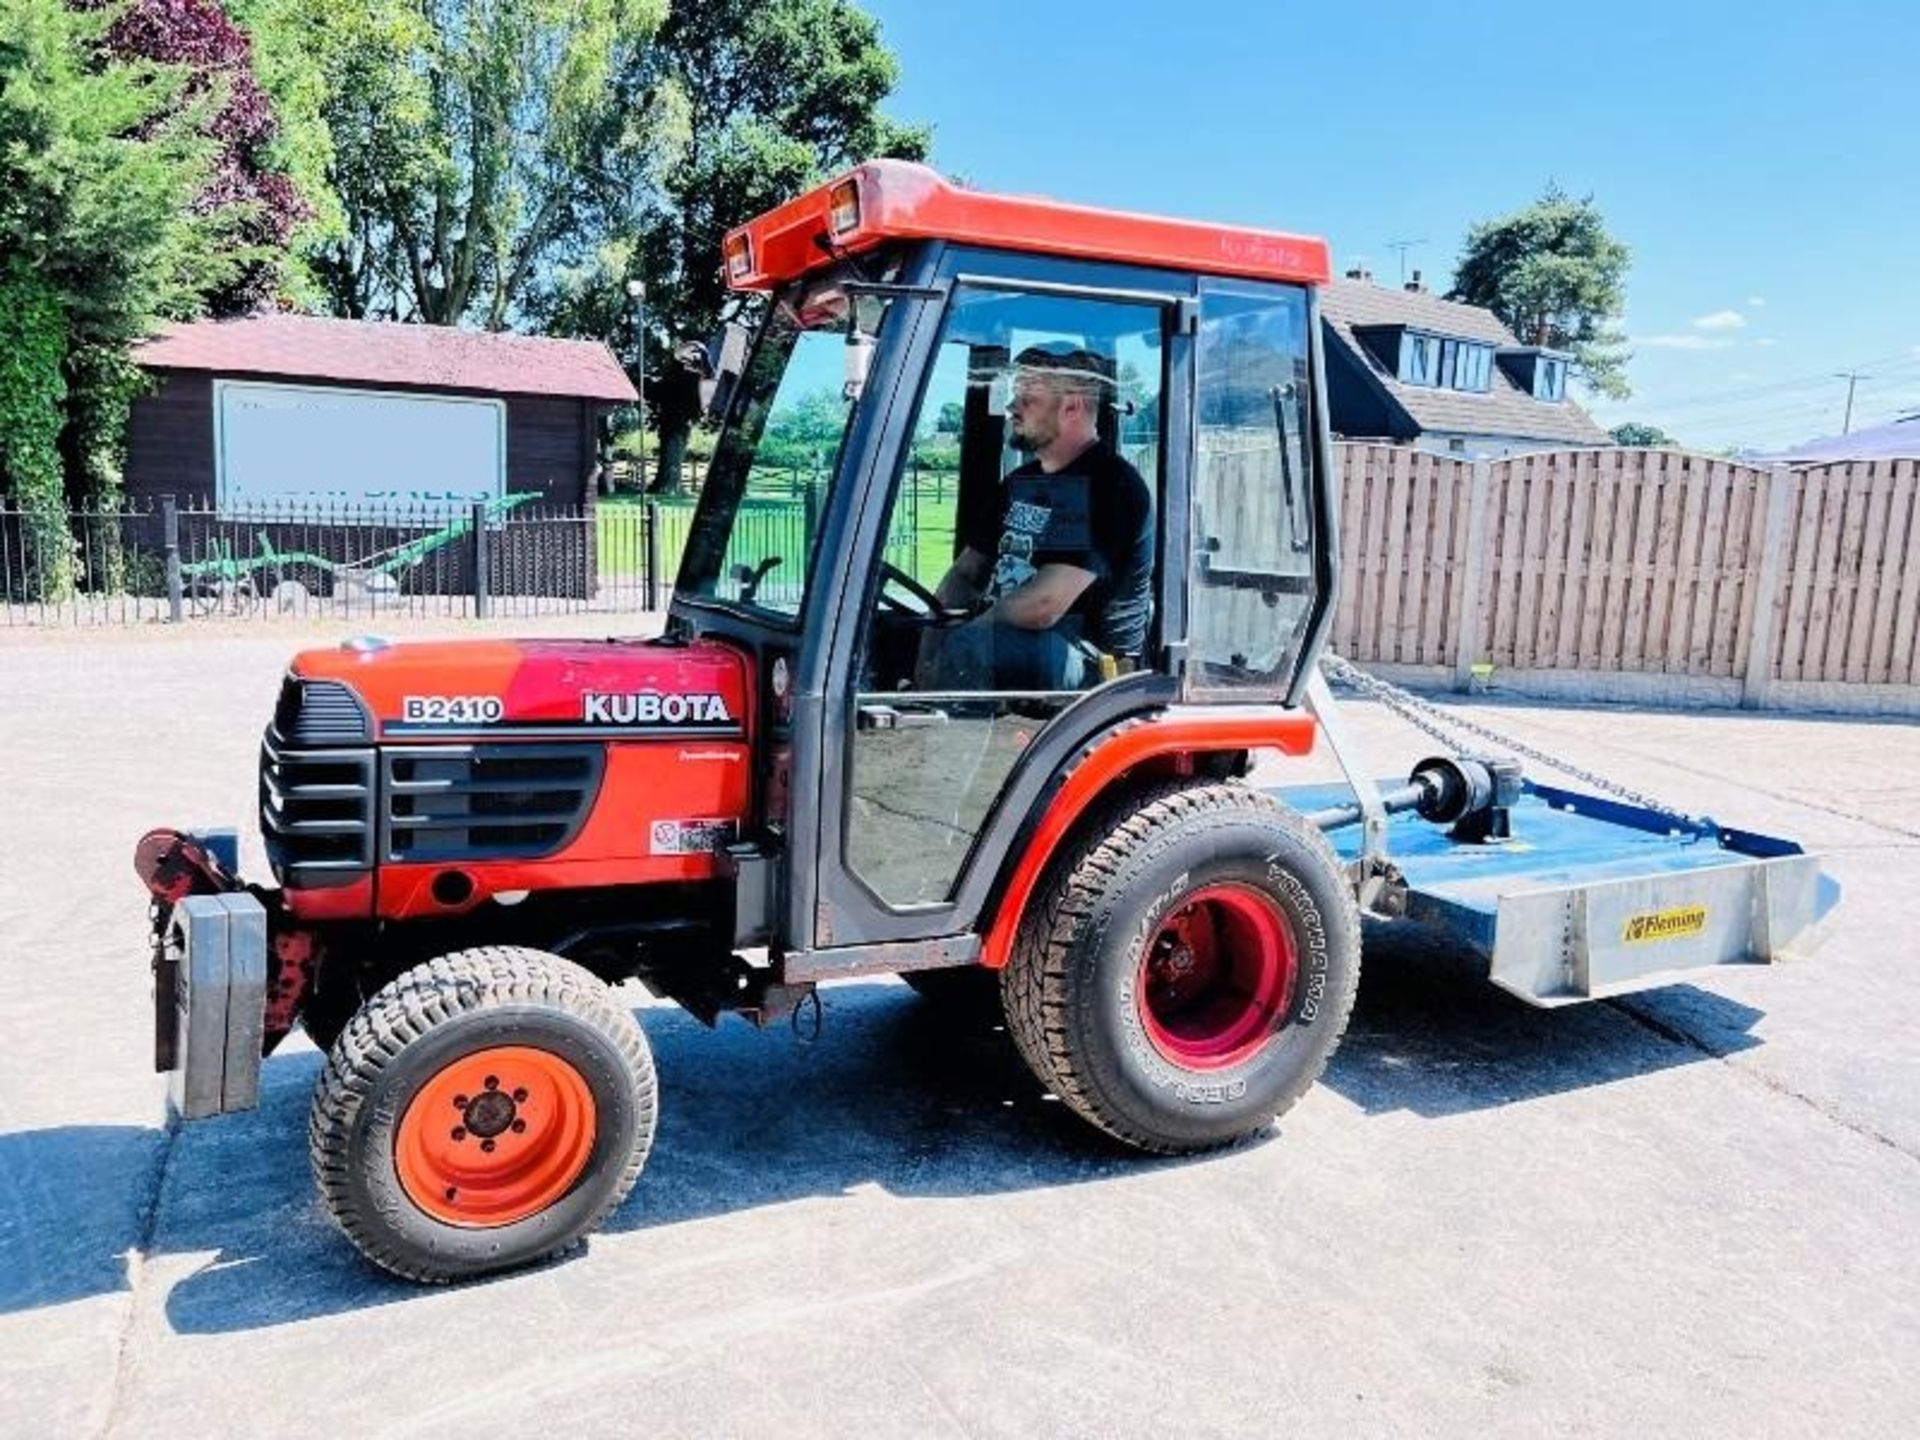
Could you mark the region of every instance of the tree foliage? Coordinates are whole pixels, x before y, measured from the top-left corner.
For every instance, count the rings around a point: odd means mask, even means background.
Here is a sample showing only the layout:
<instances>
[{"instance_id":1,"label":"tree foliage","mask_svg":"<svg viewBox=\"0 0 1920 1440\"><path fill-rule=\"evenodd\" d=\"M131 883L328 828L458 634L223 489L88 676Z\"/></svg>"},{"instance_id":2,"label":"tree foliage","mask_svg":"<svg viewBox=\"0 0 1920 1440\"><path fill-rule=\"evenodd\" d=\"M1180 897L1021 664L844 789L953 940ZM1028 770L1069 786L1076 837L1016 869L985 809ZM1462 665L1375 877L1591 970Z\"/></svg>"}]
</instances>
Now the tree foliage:
<instances>
[{"instance_id":1,"label":"tree foliage","mask_svg":"<svg viewBox=\"0 0 1920 1440\"><path fill-rule=\"evenodd\" d=\"M66 328L58 297L49 283L15 255L0 270L0 476L24 513L23 544L27 551L29 576L38 581L37 593L19 598L65 599L73 585L73 547L66 528L59 437L65 388L62 365L65 358Z\"/></svg>"},{"instance_id":2,"label":"tree foliage","mask_svg":"<svg viewBox=\"0 0 1920 1440\"><path fill-rule=\"evenodd\" d=\"M649 164L586 231L533 301L534 312L552 331L605 337L638 374L640 336L624 316L623 281L637 277L647 285L645 353L649 407L661 437L658 488L678 488L680 457L698 410L695 388L670 360L678 343L707 337L736 306L721 280L720 248L725 232L854 162L875 157L924 158L931 142L927 129L892 122L879 109L897 82L898 65L882 42L877 22L848 0L675 0L655 40L616 81L629 103L660 119L650 140Z\"/></svg>"},{"instance_id":3,"label":"tree foliage","mask_svg":"<svg viewBox=\"0 0 1920 1440\"><path fill-rule=\"evenodd\" d=\"M0 251L7 259L9 396L33 395L40 419L30 426L10 412L7 481L14 494L42 508L50 527L65 493L106 500L117 488L127 407L140 382L127 351L162 319L198 314L207 296L232 283L241 267L218 242L218 225L192 203L205 192L216 147L210 131L225 89L209 85L192 95L190 72L110 44L109 28L125 18L122 12L71 10L59 0L0 0ZM50 386L44 370L53 354L60 384ZM56 436L54 470L47 470L48 434ZM47 572L56 589L64 572L57 566ZM64 486L49 482L64 469Z\"/></svg>"},{"instance_id":4,"label":"tree foliage","mask_svg":"<svg viewBox=\"0 0 1920 1440\"><path fill-rule=\"evenodd\" d=\"M205 175L189 209L204 248L224 258L231 272L203 298L214 315L244 314L264 307L280 294L290 236L309 212L290 177L280 169L272 151L279 127L273 107L254 75L250 40L214 0L134 0L109 12L114 16L98 48L102 58L152 61L175 68L182 84L168 118L181 117L209 141ZM96 8L98 0L86 0L86 8Z\"/></svg>"},{"instance_id":5,"label":"tree foliage","mask_svg":"<svg viewBox=\"0 0 1920 1440\"><path fill-rule=\"evenodd\" d=\"M1621 446L1650 448L1672 446L1678 443L1673 437L1657 427L1643 423L1629 422L1614 427L1610 433L1614 442Z\"/></svg>"},{"instance_id":6,"label":"tree foliage","mask_svg":"<svg viewBox=\"0 0 1920 1440\"><path fill-rule=\"evenodd\" d=\"M320 114L330 135L332 181L339 205L339 227L314 256L313 267L335 314L453 324L474 319L497 331L517 318L526 297L565 239L592 236L613 177L630 175L649 149L659 117L633 107L617 80L634 69L666 12L664 0L284 0L281 24L308 35L325 82Z\"/></svg>"},{"instance_id":7,"label":"tree foliage","mask_svg":"<svg viewBox=\"0 0 1920 1440\"><path fill-rule=\"evenodd\" d=\"M1492 310L1523 343L1569 351L1576 357L1583 380L1591 389L1615 399L1631 393L1625 375L1625 336L1618 326L1625 304L1624 281L1630 258L1628 247L1610 236L1593 198L1575 199L1550 184L1539 200L1515 213L1473 226L1466 239L1449 298Z\"/></svg>"}]
</instances>

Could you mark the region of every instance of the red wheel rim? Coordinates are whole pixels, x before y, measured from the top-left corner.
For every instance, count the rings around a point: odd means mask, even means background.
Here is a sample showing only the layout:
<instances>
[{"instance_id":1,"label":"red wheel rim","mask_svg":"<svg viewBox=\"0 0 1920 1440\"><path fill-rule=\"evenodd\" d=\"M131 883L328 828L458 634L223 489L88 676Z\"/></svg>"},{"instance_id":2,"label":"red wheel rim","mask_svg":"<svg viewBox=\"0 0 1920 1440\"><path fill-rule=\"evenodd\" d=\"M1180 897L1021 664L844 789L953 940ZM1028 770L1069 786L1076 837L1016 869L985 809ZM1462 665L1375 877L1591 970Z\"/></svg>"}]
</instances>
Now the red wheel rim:
<instances>
[{"instance_id":1,"label":"red wheel rim","mask_svg":"<svg viewBox=\"0 0 1920 1440\"><path fill-rule=\"evenodd\" d=\"M396 1169L402 1188L420 1210L446 1223L471 1228L502 1227L538 1213L567 1194L587 1166L596 1136L597 1108L587 1081L573 1065L548 1051L518 1046L479 1050L445 1065L414 1097L400 1121L395 1140Z\"/></svg>"},{"instance_id":2,"label":"red wheel rim","mask_svg":"<svg viewBox=\"0 0 1920 1440\"><path fill-rule=\"evenodd\" d=\"M1143 952L1136 988L1139 1015L1148 1040L1166 1060L1188 1070L1217 1070L1239 1064L1257 1052L1282 1028L1294 991L1298 960L1291 925L1273 898L1250 886L1227 883L1204 887L1186 896L1160 923Z\"/></svg>"}]
</instances>

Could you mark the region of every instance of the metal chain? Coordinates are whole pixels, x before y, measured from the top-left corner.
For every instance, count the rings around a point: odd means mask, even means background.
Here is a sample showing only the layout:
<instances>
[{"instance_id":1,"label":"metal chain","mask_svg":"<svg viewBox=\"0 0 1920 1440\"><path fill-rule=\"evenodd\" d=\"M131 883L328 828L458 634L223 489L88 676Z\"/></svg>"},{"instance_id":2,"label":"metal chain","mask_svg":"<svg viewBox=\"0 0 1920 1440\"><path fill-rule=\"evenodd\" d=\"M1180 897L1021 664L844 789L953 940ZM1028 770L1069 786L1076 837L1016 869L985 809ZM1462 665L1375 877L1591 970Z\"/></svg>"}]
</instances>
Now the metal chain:
<instances>
[{"instance_id":1,"label":"metal chain","mask_svg":"<svg viewBox=\"0 0 1920 1440\"><path fill-rule=\"evenodd\" d=\"M1690 828L1713 824L1645 794L1496 731L1454 711L1441 708L1396 685L1372 675L1329 651L1323 651L1319 664L1329 679L1346 685L1375 700L1419 730L1451 749L1462 749L1457 734L1467 733L1631 804L1686 823Z\"/></svg>"}]
</instances>

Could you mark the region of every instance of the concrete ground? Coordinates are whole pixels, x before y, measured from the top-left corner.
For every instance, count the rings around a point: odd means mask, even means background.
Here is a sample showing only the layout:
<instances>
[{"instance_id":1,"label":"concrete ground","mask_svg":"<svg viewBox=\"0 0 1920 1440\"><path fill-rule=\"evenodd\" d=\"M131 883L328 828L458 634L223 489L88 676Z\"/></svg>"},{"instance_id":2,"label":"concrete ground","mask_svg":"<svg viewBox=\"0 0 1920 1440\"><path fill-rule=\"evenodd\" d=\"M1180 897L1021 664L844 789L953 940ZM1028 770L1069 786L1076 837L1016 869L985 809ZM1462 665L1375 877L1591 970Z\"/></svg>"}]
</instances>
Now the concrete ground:
<instances>
[{"instance_id":1,"label":"concrete ground","mask_svg":"<svg viewBox=\"0 0 1920 1440\"><path fill-rule=\"evenodd\" d=\"M1729 972L1617 1003L1535 1012L1477 979L1465 957L1389 931L1370 936L1358 1010L1327 1078L1263 1142L1204 1161L1146 1162L1115 1153L1037 1092L1000 1036L953 1037L899 984L856 983L830 990L818 1044L730 1023L711 1035L674 1009L641 1009L663 1079L663 1128L636 1192L581 1255L539 1272L439 1291L390 1282L361 1262L316 1205L307 1172L303 1122L318 1057L300 1037L267 1063L260 1110L166 1132L150 1048L143 905L127 860L144 827L251 815L257 739L297 629L236 625L226 633L0 634L0 786L8 838L0 857L0 1436L634 1434L665 1436L1868 1435L1912 1433L1920 1395L1920 1050L1907 902L1920 892L1920 727L1799 717L1480 706L1497 725L1725 822L1793 837L1824 851L1848 896L1818 960ZM1368 705L1350 712L1387 772L1429 747Z\"/></svg>"}]
</instances>

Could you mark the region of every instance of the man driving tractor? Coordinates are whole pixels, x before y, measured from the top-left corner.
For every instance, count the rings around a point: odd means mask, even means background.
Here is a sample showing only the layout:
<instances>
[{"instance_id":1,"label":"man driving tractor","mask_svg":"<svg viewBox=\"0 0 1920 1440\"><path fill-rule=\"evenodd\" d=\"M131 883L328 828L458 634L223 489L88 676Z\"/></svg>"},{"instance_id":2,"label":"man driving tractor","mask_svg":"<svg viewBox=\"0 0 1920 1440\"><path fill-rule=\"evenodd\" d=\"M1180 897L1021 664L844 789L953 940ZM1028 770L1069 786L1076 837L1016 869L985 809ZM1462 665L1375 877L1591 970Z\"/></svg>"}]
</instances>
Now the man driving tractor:
<instances>
[{"instance_id":1,"label":"man driving tractor","mask_svg":"<svg viewBox=\"0 0 1920 1440\"><path fill-rule=\"evenodd\" d=\"M1099 436L1101 407L1112 402L1115 388L1108 363L1087 350L1056 342L1028 347L1016 356L1008 413L1010 442L1033 458L1009 473L987 504L975 504L958 518L963 548L936 591L945 606L982 609L977 617L952 632L932 632L920 668L926 689L1073 690L1097 682L1102 655L1131 663L1143 650L1151 614L1153 524L1151 491L1140 473Z\"/></svg>"}]
</instances>

